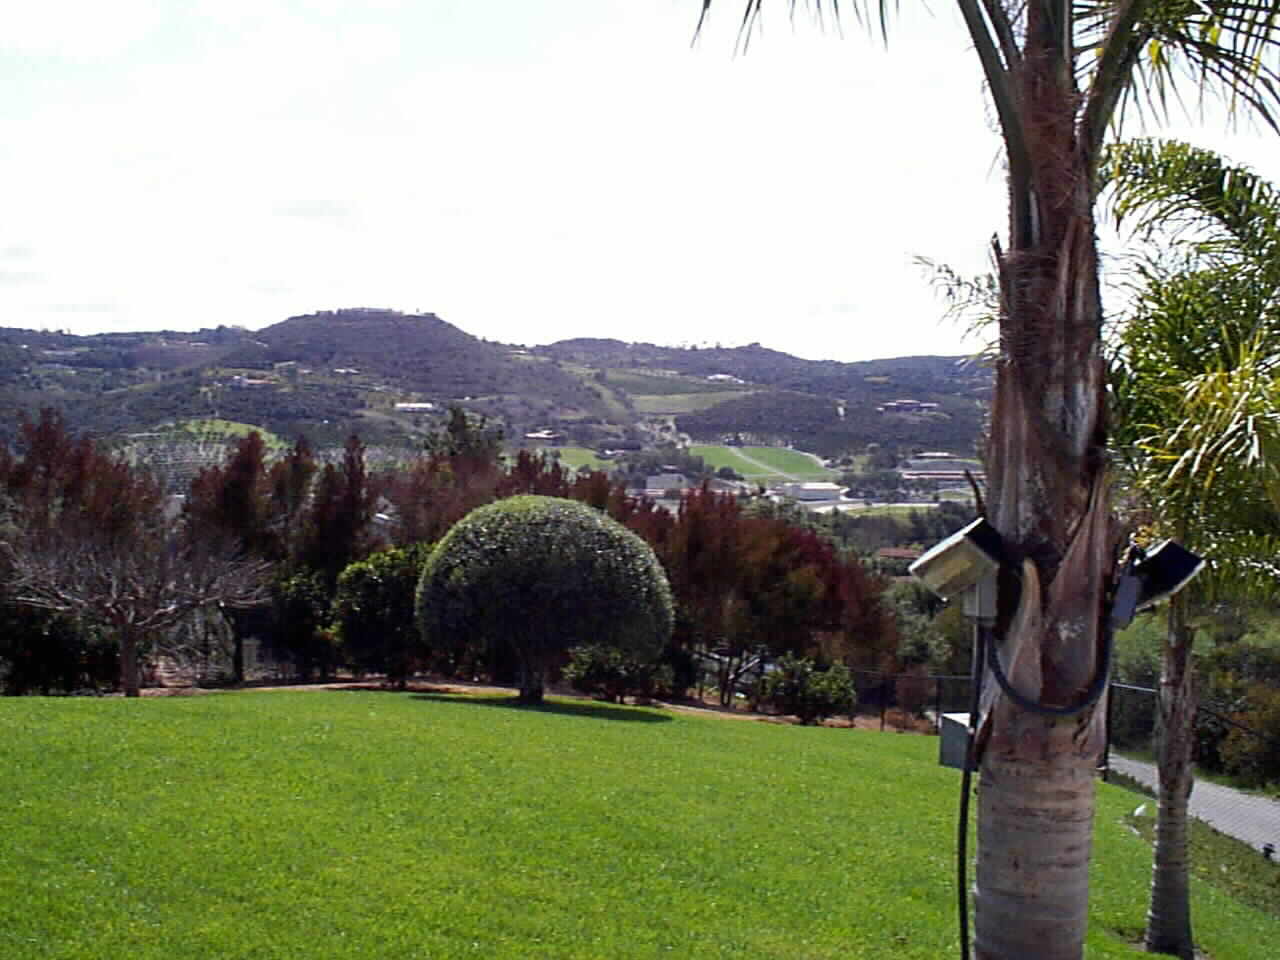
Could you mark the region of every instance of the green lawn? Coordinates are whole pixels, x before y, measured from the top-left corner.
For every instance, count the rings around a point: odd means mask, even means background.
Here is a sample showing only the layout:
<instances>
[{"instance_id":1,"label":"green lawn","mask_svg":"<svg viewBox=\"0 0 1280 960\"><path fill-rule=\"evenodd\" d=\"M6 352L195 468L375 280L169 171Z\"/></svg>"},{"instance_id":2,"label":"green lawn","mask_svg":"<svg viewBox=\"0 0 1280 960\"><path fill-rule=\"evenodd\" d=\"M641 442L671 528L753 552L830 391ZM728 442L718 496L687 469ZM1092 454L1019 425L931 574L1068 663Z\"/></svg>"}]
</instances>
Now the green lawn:
<instances>
[{"instance_id":1,"label":"green lawn","mask_svg":"<svg viewBox=\"0 0 1280 960\"><path fill-rule=\"evenodd\" d=\"M609 461L603 460L596 456L595 451L589 448L568 446L556 448L546 448L541 451L550 457L554 451L558 451L560 463L566 467L575 469L583 466L587 466L594 470L610 471L615 466Z\"/></svg>"},{"instance_id":2,"label":"green lawn","mask_svg":"<svg viewBox=\"0 0 1280 960\"><path fill-rule=\"evenodd\" d=\"M196 958L603 957L937 958L955 955L953 821L959 775L936 764L937 740L872 732L792 727L573 702L519 710L506 700L363 692L250 692L170 699L0 699L0 763L5 783L0 829L0 956L7 958ZM1097 822L1089 958L1142 956L1124 942L1143 924L1150 849L1125 823L1134 795L1103 785ZM1280 919L1197 883L1197 933L1214 960L1263 960L1280 940Z\"/></svg>"},{"instance_id":3,"label":"green lawn","mask_svg":"<svg viewBox=\"0 0 1280 960\"><path fill-rule=\"evenodd\" d=\"M719 445L692 445L690 451L693 455L700 456L712 467L729 466L749 480L768 483L783 482L793 479L801 481L833 481L839 476L838 472L826 469L810 455L781 447L750 446L742 447Z\"/></svg>"}]
</instances>

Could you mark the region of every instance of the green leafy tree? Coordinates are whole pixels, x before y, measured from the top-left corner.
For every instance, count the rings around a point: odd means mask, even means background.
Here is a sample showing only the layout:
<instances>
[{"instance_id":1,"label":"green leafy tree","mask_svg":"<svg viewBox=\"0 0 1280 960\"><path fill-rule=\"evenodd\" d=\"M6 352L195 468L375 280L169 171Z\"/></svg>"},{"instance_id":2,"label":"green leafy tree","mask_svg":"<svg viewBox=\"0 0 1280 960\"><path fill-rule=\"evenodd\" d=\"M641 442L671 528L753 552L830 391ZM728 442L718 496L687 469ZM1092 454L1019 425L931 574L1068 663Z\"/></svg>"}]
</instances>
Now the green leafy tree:
<instances>
[{"instance_id":1,"label":"green leafy tree","mask_svg":"<svg viewBox=\"0 0 1280 960\"><path fill-rule=\"evenodd\" d=\"M271 594L273 627L267 639L267 646L276 658L292 662L299 678L308 679L314 674L326 681L332 674L336 659L332 636L325 628L328 622L330 594L321 574L303 571L277 577L271 586Z\"/></svg>"},{"instance_id":2,"label":"green leafy tree","mask_svg":"<svg viewBox=\"0 0 1280 960\"><path fill-rule=\"evenodd\" d=\"M1133 313L1120 336L1111 378L1118 417L1114 440L1126 466L1139 511L1149 516L1149 533L1172 537L1215 561L1207 576L1171 603L1160 677L1159 799L1151 899L1145 941L1147 949L1192 958L1194 951L1190 910L1186 804L1193 782L1191 765L1196 709L1192 654L1197 624L1212 603L1271 591L1275 578L1267 567L1280 549L1280 390L1274 359L1280 346L1280 192L1250 172L1230 166L1213 153L1182 144L1142 141L1113 147L1108 157L1118 218L1136 218L1138 230L1161 251L1139 259Z\"/></svg>"},{"instance_id":3,"label":"green leafy tree","mask_svg":"<svg viewBox=\"0 0 1280 960\"><path fill-rule=\"evenodd\" d=\"M1003 143L1009 202L1008 239L994 245L1000 301L1000 347L986 461L988 515L1015 561L1002 580L994 644L1004 661L1012 697L989 675L978 740L982 788L979 796L975 955L983 960L1034 956L1046 960L1081 957L1088 915L1088 875L1094 798L1092 764L1101 747L1103 714L1089 696L1102 665L1108 587L1115 569L1111 534L1101 304L1094 220L1101 149L1121 103L1137 89L1145 89L1159 105L1184 78L1266 112L1276 99L1276 14L1271 6L1232 2L1185 3L1160 0L989 2L956 0L982 68ZM757 24L763 0L745 0L744 34ZM857 4L854 12L871 20L870 4ZM876 8L883 23L891 7L881 2Z\"/></svg>"},{"instance_id":4,"label":"green leafy tree","mask_svg":"<svg viewBox=\"0 0 1280 960\"><path fill-rule=\"evenodd\" d=\"M384 673L389 681L403 690L419 659L420 635L414 620L415 591L430 545L420 544L410 547L385 549L349 565L339 576L332 608L333 622L342 653L348 662L361 670Z\"/></svg>"},{"instance_id":5,"label":"green leafy tree","mask_svg":"<svg viewBox=\"0 0 1280 960\"><path fill-rule=\"evenodd\" d=\"M657 557L645 542L603 513L576 501L536 496L516 496L474 510L456 524L434 549L425 564L417 594L417 617L427 649L436 651L454 644L456 637L487 650L509 649L520 665L520 698L526 702L541 702L548 667L570 647L586 642L603 643L642 657L656 657L671 634L673 613L670 589Z\"/></svg>"}]
</instances>

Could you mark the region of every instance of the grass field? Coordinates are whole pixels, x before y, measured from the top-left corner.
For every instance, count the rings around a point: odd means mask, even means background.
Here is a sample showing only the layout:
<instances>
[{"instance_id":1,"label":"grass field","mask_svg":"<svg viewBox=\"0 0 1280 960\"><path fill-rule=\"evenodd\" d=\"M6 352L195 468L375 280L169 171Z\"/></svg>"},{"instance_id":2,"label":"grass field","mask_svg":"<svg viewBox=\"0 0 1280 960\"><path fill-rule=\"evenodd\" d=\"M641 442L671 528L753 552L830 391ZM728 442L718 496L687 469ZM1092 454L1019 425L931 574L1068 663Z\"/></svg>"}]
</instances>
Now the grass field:
<instances>
[{"instance_id":1,"label":"grass field","mask_svg":"<svg viewBox=\"0 0 1280 960\"><path fill-rule=\"evenodd\" d=\"M251 692L168 699L0 699L0 766L6 773L0 814L0 956L7 958L198 958L603 957L914 958L933 960L955 954L953 823L958 775L936 764L936 739L746 722L644 709L556 701L539 710L514 708L509 700L366 692ZM1150 848L1126 823L1134 795L1104 784L1099 790L1088 957L1145 957L1127 943L1144 923ZM1280 919L1197 881L1194 904L1198 936L1213 960L1264 960L1280 940Z\"/></svg>"},{"instance_id":2,"label":"grass field","mask_svg":"<svg viewBox=\"0 0 1280 960\"><path fill-rule=\"evenodd\" d=\"M824 468L811 455L780 447L705 445L692 445L689 453L701 457L713 468L728 466L752 482L777 483L789 481L834 481L838 473Z\"/></svg>"},{"instance_id":3,"label":"grass field","mask_svg":"<svg viewBox=\"0 0 1280 960\"><path fill-rule=\"evenodd\" d=\"M546 448L541 451L549 456L558 449L561 464L566 467L576 468L587 466L594 470L610 471L615 466L608 461L599 459L593 450L588 448L567 446L556 448Z\"/></svg>"},{"instance_id":4,"label":"grass field","mask_svg":"<svg viewBox=\"0 0 1280 960\"><path fill-rule=\"evenodd\" d=\"M742 395L742 391L719 391L682 394L646 395L633 395L632 399L636 411L642 414L653 415L690 413L717 405L722 402Z\"/></svg>"},{"instance_id":5,"label":"grass field","mask_svg":"<svg viewBox=\"0 0 1280 960\"><path fill-rule=\"evenodd\" d=\"M273 450L283 450L289 446L282 439L270 431L256 425L214 418L182 420L173 425L175 429L186 431L207 439L227 439L243 437L254 431L259 433L268 449Z\"/></svg>"},{"instance_id":6,"label":"grass field","mask_svg":"<svg viewBox=\"0 0 1280 960\"><path fill-rule=\"evenodd\" d=\"M679 375L666 375L633 370L610 369L606 370L606 383L624 390L633 396L655 396L675 394L718 393L727 393L725 382L709 381L702 378ZM736 392L744 391L746 387L737 387Z\"/></svg>"}]
</instances>

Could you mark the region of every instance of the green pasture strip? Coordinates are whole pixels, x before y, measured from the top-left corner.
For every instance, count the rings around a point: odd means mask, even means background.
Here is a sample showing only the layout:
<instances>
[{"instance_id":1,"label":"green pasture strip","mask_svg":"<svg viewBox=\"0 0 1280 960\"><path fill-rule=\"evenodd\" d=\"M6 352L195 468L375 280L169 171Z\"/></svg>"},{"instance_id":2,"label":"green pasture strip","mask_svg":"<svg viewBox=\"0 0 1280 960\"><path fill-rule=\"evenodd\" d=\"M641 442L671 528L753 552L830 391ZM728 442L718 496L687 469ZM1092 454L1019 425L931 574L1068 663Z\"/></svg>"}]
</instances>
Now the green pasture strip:
<instances>
[{"instance_id":1,"label":"green pasture strip","mask_svg":"<svg viewBox=\"0 0 1280 960\"><path fill-rule=\"evenodd\" d=\"M634 396L654 396L678 394L741 392L751 389L745 386L686 375L665 375L614 368L605 371L608 384L621 389Z\"/></svg>"},{"instance_id":2,"label":"green pasture strip","mask_svg":"<svg viewBox=\"0 0 1280 960\"><path fill-rule=\"evenodd\" d=\"M811 474L816 477L829 478L834 475L833 471L828 470L811 455L783 447L743 447L743 451L755 460L768 464L776 470L797 475Z\"/></svg>"},{"instance_id":3,"label":"green pasture strip","mask_svg":"<svg viewBox=\"0 0 1280 960\"><path fill-rule=\"evenodd\" d=\"M937 765L935 738L746 722L640 708L553 701L541 709L516 708L509 699L337 691L236 693L165 699L0 699L0 768L5 774L0 836L0 955L9 958L157 958L537 957L930 958L955 955L953 832L959 774ZM1133 795L1107 785L1100 788L1088 957L1143 957L1124 940L1142 925L1150 867L1150 847L1128 827ZM1218 960L1264 960L1280 940L1280 919L1197 882L1195 907L1201 944Z\"/></svg>"},{"instance_id":4,"label":"green pasture strip","mask_svg":"<svg viewBox=\"0 0 1280 960\"><path fill-rule=\"evenodd\" d=\"M205 418L203 419L191 419L177 422L173 425L174 429L186 431L200 436L216 438L237 438L246 436L250 433L256 431L260 434L266 447L273 450L282 449L287 446L282 439L270 431L256 425L216 418Z\"/></svg>"},{"instance_id":5,"label":"green pasture strip","mask_svg":"<svg viewBox=\"0 0 1280 960\"><path fill-rule=\"evenodd\" d=\"M585 466L595 470L609 471L614 469L614 464L607 460L603 460L596 456L595 451L589 448L568 446L554 448L543 448L541 452L546 454L550 459L552 452L558 450L560 462L563 466L576 469Z\"/></svg>"},{"instance_id":6,"label":"green pasture strip","mask_svg":"<svg viewBox=\"0 0 1280 960\"><path fill-rule=\"evenodd\" d=\"M793 477L800 481L832 481L838 474L825 468L818 462L808 455L784 448L755 446L741 447L722 445L692 445L689 452L702 458L713 468L728 466L749 480L784 482Z\"/></svg>"},{"instance_id":7,"label":"green pasture strip","mask_svg":"<svg viewBox=\"0 0 1280 960\"><path fill-rule=\"evenodd\" d=\"M854 505L848 512L857 516L886 516L907 519L914 512L926 512L937 508L936 504L929 502L923 502L918 504L900 505L874 505L870 507Z\"/></svg>"},{"instance_id":8,"label":"green pasture strip","mask_svg":"<svg viewBox=\"0 0 1280 960\"><path fill-rule=\"evenodd\" d=\"M632 398L635 410L640 414L651 415L690 413L715 406L723 401L744 395L742 391L720 391L679 394L647 395L632 394Z\"/></svg>"}]
</instances>

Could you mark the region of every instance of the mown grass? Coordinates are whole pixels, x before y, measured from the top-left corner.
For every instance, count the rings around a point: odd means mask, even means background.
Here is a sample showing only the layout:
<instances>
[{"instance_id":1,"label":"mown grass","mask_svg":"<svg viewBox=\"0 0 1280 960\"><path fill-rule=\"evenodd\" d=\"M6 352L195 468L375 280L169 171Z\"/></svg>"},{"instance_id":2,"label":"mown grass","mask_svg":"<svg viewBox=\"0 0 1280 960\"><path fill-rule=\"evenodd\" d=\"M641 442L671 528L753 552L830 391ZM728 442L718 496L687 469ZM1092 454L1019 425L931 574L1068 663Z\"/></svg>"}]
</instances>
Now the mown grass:
<instances>
[{"instance_id":1,"label":"mown grass","mask_svg":"<svg viewBox=\"0 0 1280 960\"><path fill-rule=\"evenodd\" d=\"M715 392L703 392L676 394L648 395L632 395L632 400L636 411L645 415L653 415L691 413L715 406L720 403L743 395L742 391L722 391Z\"/></svg>"},{"instance_id":2,"label":"mown grass","mask_svg":"<svg viewBox=\"0 0 1280 960\"><path fill-rule=\"evenodd\" d=\"M955 953L952 838L958 776L936 764L936 739L857 731L792 727L573 702L520 710L504 699L350 692L260 692L149 700L28 699L0 701L0 765L7 783L0 816L0 955L7 958L598 957L939 958ZM1137 957L1124 938L1142 927L1150 848L1126 823L1133 795L1104 785L1099 793L1089 957ZM1213 960L1262 960L1280 940L1280 919L1197 883L1197 929Z\"/></svg>"},{"instance_id":3,"label":"mown grass","mask_svg":"<svg viewBox=\"0 0 1280 960\"><path fill-rule=\"evenodd\" d=\"M1193 882L1208 884L1219 888L1239 901L1273 914L1280 914L1280 864L1263 857L1251 846L1221 832L1195 818L1188 820L1188 854ZM1143 784L1113 770L1109 780L1133 795L1133 809L1125 821L1148 842L1154 843L1157 805L1155 792Z\"/></svg>"},{"instance_id":4,"label":"mown grass","mask_svg":"<svg viewBox=\"0 0 1280 960\"><path fill-rule=\"evenodd\" d=\"M837 472L826 469L810 455L779 447L750 446L742 447L722 445L694 445L690 447L690 454L702 457L708 465L714 468L728 466L748 479L764 482L782 482L792 478L802 481L830 481L838 476Z\"/></svg>"},{"instance_id":5,"label":"mown grass","mask_svg":"<svg viewBox=\"0 0 1280 960\"><path fill-rule=\"evenodd\" d=\"M559 453L559 461L564 467L576 469L585 466L593 470L602 470L608 472L614 468L614 464L607 460L601 460L591 448L567 446L555 448L545 448L540 451L550 457L555 453Z\"/></svg>"}]
</instances>

